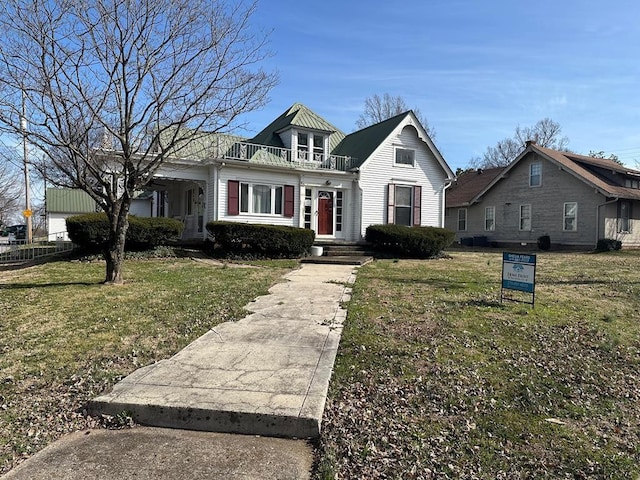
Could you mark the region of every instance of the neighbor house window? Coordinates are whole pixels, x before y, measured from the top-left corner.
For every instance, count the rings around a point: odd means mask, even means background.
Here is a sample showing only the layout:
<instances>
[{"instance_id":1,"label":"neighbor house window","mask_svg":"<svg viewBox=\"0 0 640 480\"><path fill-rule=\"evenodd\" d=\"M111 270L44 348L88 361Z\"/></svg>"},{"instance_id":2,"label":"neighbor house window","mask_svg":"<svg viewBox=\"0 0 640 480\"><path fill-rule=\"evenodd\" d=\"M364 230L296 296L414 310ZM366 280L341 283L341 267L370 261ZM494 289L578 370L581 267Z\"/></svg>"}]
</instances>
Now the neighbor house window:
<instances>
[{"instance_id":1,"label":"neighbor house window","mask_svg":"<svg viewBox=\"0 0 640 480\"><path fill-rule=\"evenodd\" d=\"M564 204L564 216L563 231L577 231L577 202L568 202Z\"/></svg>"},{"instance_id":2,"label":"neighbor house window","mask_svg":"<svg viewBox=\"0 0 640 480\"><path fill-rule=\"evenodd\" d=\"M461 208L463 209L458 209L458 231L466 231L467 229L467 209L465 208Z\"/></svg>"},{"instance_id":3,"label":"neighbor house window","mask_svg":"<svg viewBox=\"0 0 640 480\"><path fill-rule=\"evenodd\" d=\"M520 205L520 211L519 230L524 231L531 231L531 205Z\"/></svg>"},{"instance_id":4,"label":"neighbor house window","mask_svg":"<svg viewBox=\"0 0 640 480\"><path fill-rule=\"evenodd\" d=\"M495 206L485 207L485 230L488 231L494 231L495 229Z\"/></svg>"},{"instance_id":5,"label":"neighbor house window","mask_svg":"<svg viewBox=\"0 0 640 480\"><path fill-rule=\"evenodd\" d=\"M541 186L542 182L542 166L540 162L530 164L529 187L537 187Z\"/></svg>"},{"instance_id":6,"label":"neighbor house window","mask_svg":"<svg viewBox=\"0 0 640 480\"><path fill-rule=\"evenodd\" d=\"M293 205L294 186L285 186L247 183L230 180L228 190L228 213L231 215L237 215L242 213L249 214L278 215L282 215L289 217L293 216L294 204Z\"/></svg>"},{"instance_id":7,"label":"neighbor house window","mask_svg":"<svg viewBox=\"0 0 640 480\"><path fill-rule=\"evenodd\" d=\"M618 231L621 233L628 233L631 231L630 216L631 205L629 201L621 201L619 204L618 227Z\"/></svg>"},{"instance_id":8,"label":"neighbor house window","mask_svg":"<svg viewBox=\"0 0 640 480\"><path fill-rule=\"evenodd\" d=\"M406 165L415 166L415 150L409 149L399 148L395 148L395 164L402 165Z\"/></svg>"}]
</instances>

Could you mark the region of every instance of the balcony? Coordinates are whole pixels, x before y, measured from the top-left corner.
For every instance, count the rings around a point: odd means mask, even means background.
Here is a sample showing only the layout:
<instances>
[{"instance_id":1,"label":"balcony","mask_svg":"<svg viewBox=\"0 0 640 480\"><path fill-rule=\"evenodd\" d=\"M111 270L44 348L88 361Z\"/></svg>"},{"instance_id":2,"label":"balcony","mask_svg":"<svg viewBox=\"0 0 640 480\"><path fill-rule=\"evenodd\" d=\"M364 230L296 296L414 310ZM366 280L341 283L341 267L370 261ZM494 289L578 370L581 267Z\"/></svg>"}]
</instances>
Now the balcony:
<instances>
[{"instance_id":1,"label":"balcony","mask_svg":"<svg viewBox=\"0 0 640 480\"><path fill-rule=\"evenodd\" d=\"M317 170L348 171L354 163L352 157L317 153L305 151L295 151L285 148L240 142L224 145L220 142L217 146L218 158L229 160L237 160L270 165L284 166L294 168Z\"/></svg>"}]
</instances>

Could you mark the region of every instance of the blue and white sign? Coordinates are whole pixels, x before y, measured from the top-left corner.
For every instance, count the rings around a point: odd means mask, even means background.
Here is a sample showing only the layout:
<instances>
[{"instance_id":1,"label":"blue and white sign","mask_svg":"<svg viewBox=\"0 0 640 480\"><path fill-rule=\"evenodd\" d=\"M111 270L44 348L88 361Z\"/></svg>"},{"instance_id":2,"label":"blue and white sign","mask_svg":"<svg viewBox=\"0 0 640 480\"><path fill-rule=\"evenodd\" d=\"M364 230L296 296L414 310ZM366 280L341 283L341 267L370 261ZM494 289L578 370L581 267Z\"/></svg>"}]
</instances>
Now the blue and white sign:
<instances>
[{"instance_id":1,"label":"blue and white sign","mask_svg":"<svg viewBox=\"0 0 640 480\"><path fill-rule=\"evenodd\" d=\"M534 294L535 284L536 255L511 253L503 252L502 287L504 289L516 290Z\"/></svg>"}]
</instances>

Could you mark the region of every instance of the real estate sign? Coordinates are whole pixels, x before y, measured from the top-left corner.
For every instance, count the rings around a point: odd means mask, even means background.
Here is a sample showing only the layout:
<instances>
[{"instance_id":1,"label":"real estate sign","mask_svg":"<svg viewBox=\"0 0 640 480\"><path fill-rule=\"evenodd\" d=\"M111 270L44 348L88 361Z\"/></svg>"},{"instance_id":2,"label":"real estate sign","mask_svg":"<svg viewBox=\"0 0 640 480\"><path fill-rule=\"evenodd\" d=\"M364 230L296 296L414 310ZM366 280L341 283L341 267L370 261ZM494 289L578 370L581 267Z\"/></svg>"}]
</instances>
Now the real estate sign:
<instances>
[{"instance_id":1,"label":"real estate sign","mask_svg":"<svg viewBox=\"0 0 640 480\"><path fill-rule=\"evenodd\" d=\"M502 289L515 290L530 293L535 296L536 255L530 254L509 253L505 252L503 254L502 279ZM532 304L535 302L532 298Z\"/></svg>"}]
</instances>

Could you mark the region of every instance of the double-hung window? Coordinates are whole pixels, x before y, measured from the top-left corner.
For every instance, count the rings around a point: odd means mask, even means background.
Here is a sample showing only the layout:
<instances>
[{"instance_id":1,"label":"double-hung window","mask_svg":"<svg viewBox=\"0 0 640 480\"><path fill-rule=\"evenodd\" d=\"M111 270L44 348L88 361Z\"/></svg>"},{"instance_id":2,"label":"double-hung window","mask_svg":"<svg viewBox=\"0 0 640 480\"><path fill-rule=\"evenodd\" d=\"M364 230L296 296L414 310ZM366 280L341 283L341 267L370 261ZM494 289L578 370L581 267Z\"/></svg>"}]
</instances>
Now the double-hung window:
<instances>
[{"instance_id":1,"label":"double-hung window","mask_svg":"<svg viewBox=\"0 0 640 480\"><path fill-rule=\"evenodd\" d=\"M542 185L542 165L540 162L530 163L529 186L532 187L538 187Z\"/></svg>"},{"instance_id":2,"label":"double-hung window","mask_svg":"<svg viewBox=\"0 0 640 480\"><path fill-rule=\"evenodd\" d=\"M618 221L618 233L627 233L631 232L630 214L631 206L630 202L628 200L624 200L619 202Z\"/></svg>"},{"instance_id":3,"label":"double-hung window","mask_svg":"<svg viewBox=\"0 0 640 480\"><path fill-rule=\"evenodd\" d=\"M524 231L530 231L532 223L531 220L531 207L530 203L525 205L520 205L519 214L520 218L519 219L519 230Z\"/></svg>"},{"instance_id":4,"label":"double-hung window","mask_svg":"<svg viewBox=\"0 0 640 480\"><path fill-rule=\"evenodd\" d=\"M490 206L485 208L485 231L494 231L495 229L495 208L494 206Z\"/></svg>"},{"instance_id":5,"label":"double-hung window","mask_svg":"<svg viewBox=\"0 0 640 480\"><path fill-rule=\"evenodd\" d=\"M577 202L564 202L563 225L563 231L577 231Z\"/></svg>"},{"instance_id":6,"label":"double-hung window","mask_svg":"<svg viewBox=\"0 0 640 480\"><path fill-rule=\"evenodd\" d=\"M298 160L307 160L309 157L309 137L308 133L302 132L297 132L297 144Z\"/></svg>"},{"instance_id":7,"label":"double-hung window","mask_svg":"<svg viewBox=\"0 0 640 480\"><path fill-rule=\"evenodd\" d=\"M240 213L263 214L282 215L283 211L283 187L261 184L240 183Z\"/></svg>"},{"instance_id":8,"label":"double-hung window","mask_svg":"<svg viewBox=\"0 0 640 480\"><path fill-rule=\"evenodd\" d=\"M412 226L412 206L411 202L412 196L412 187L408 186L395 186L395 223L399 225Z\"/></svg>"},{"instance_id":9,"label":"double-hung window","mask_svg":"<svg viewBox=\"0 0 640 480\"><path fill-rule=\"evenodd\" d=\"M462 209L458 209L458 231L466 231L467 229L467 209L465 208L460 208Z\"/></svg>"}]
</instances>

